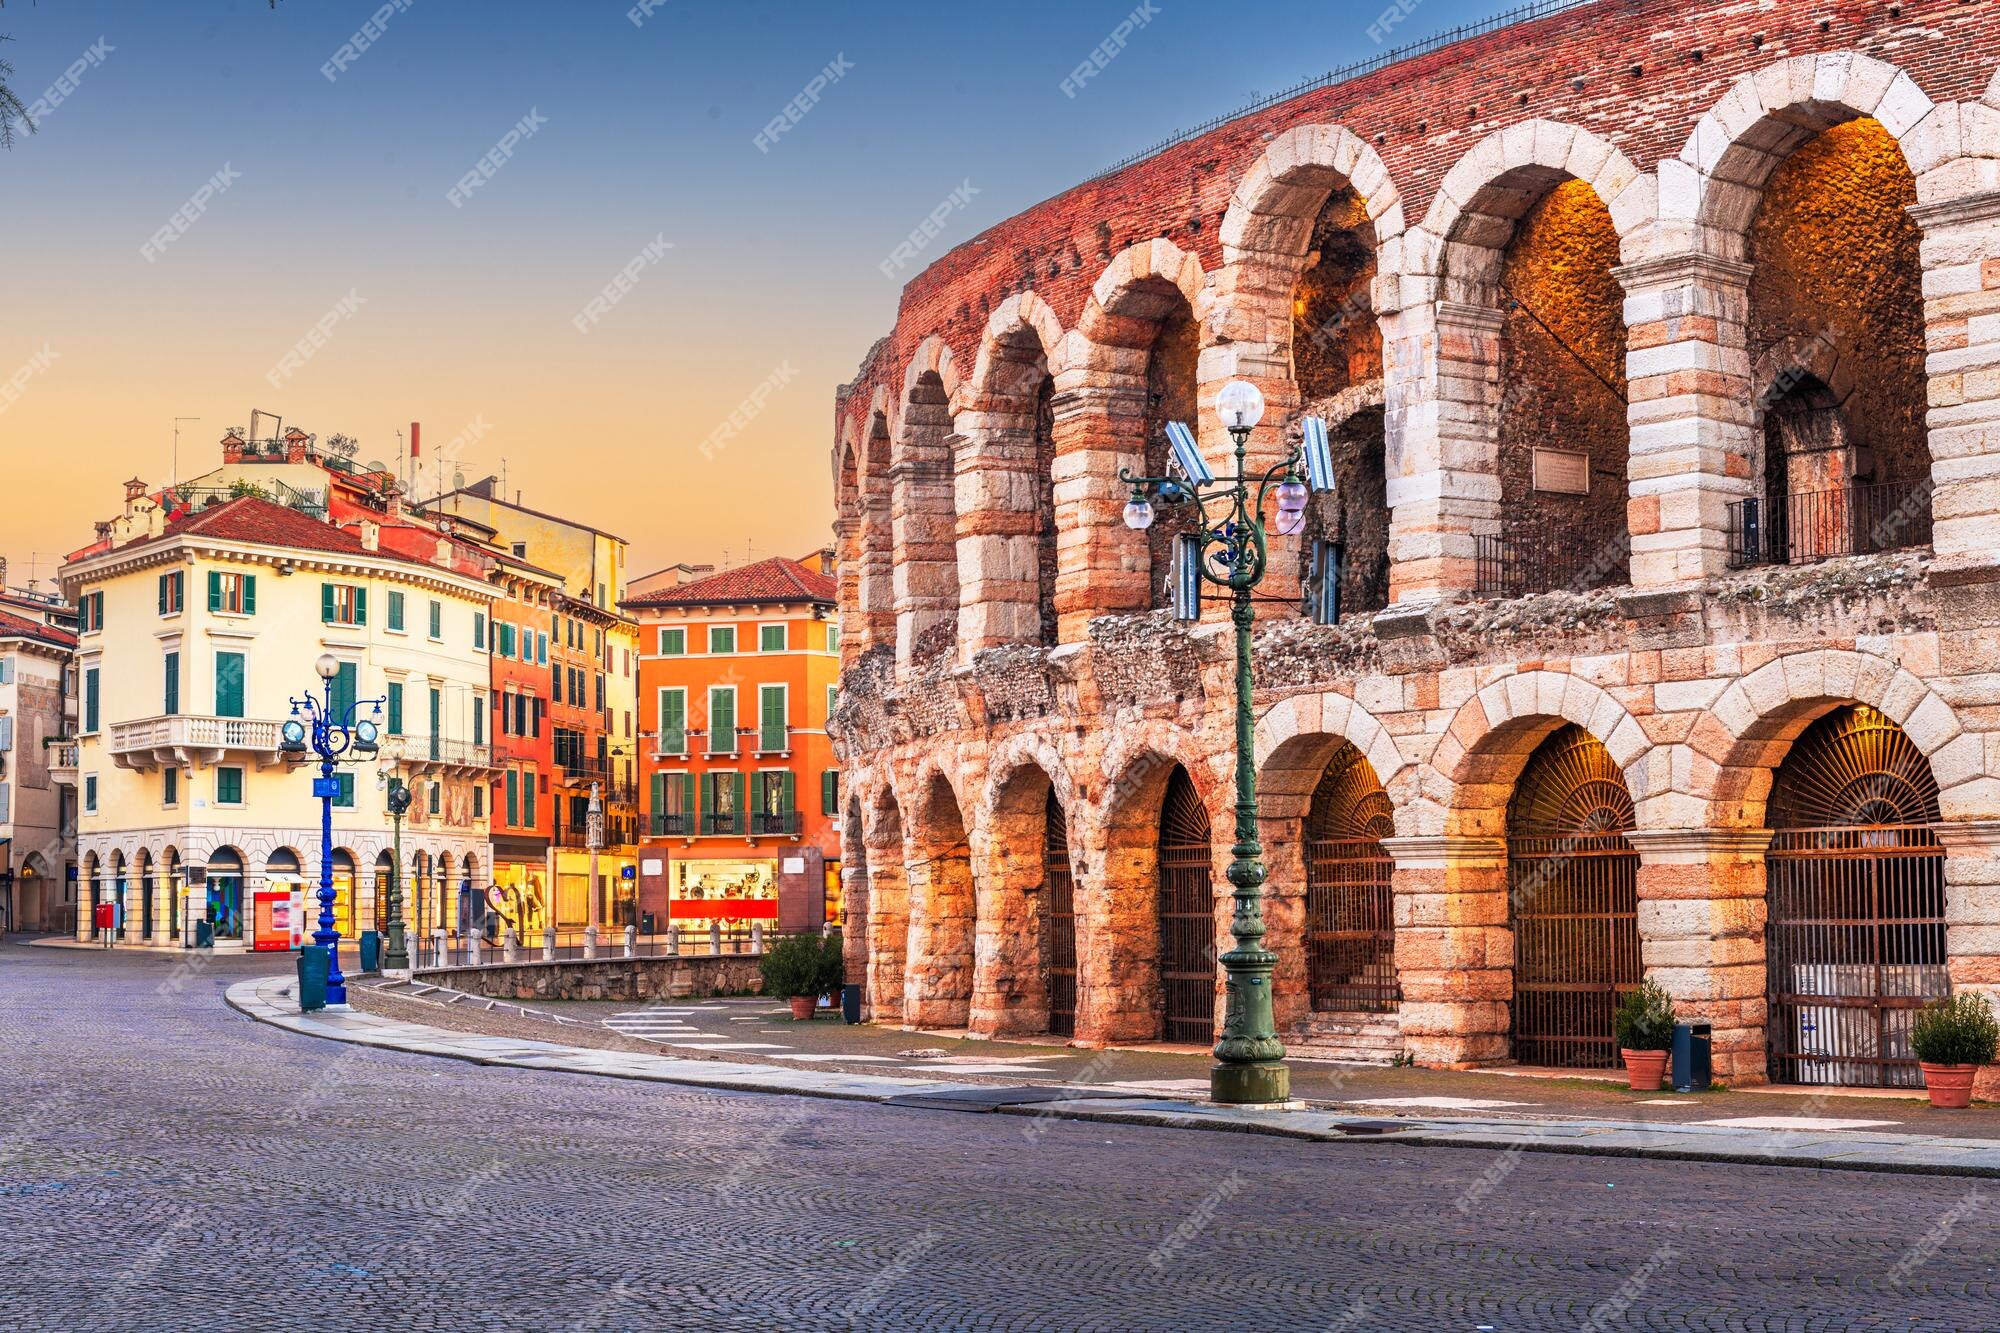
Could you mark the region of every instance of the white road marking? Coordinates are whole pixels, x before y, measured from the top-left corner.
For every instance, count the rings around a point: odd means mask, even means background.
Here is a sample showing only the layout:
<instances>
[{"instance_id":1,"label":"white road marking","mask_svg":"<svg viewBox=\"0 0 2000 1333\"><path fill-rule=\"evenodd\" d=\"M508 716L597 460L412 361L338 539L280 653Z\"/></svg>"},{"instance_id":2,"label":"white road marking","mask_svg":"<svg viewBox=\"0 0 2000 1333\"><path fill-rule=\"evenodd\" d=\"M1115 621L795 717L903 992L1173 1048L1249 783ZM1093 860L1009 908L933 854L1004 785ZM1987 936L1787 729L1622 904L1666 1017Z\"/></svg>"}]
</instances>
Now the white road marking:
<instances>
[{"instance_id":1,"label":"white road marking","mask_svg":"<svg viewBox=\"0 0 2000 1333\"><path fill-rule=\"evenodd\" d=\"M1421 1096L1415 1097L1369 1099L1353 1099L1343 1103L1349 1105L1382 1106L1448 1110L1475 1110L1508 1108L1538 1105L1533 1103L1499 1100L1451 1097L1447 1096Z\"/></svg>"},{"instance_id":2,"label":"white road marking","mask_svg":"<svg viewBox=\"0 0 2000 1333\"><path fill-rule=\"evenodd\" d=\"M1810 1130L1833 1131L1892 1126L1901 1122L1889 1120L1821 1118L1800 1116L1752 1116L1691 1122L1700 1125L1737 1128L1783 1130Z\"/></svg>"}]
</instances>

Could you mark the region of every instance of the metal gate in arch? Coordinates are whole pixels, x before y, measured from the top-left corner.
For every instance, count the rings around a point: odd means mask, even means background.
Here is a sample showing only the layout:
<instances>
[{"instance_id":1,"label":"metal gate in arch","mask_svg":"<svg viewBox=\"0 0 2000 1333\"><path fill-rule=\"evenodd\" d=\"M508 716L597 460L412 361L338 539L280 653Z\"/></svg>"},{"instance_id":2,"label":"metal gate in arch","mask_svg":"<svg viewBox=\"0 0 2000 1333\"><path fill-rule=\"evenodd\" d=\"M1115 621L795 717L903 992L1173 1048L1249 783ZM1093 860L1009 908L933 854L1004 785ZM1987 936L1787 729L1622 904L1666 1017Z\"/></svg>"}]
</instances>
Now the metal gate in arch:
<instances>
[{"instance_id":1,"label":"metal gate in arch","mask_svg":"<svg viewBox=\"0 0 2000 1333\"><path fill-rule=\"evenodd\" d=\"M1077 950L1073 876L1068 846L1065 814L1053 791L1048 795L1045 818L1044 869L1045 888L1041 920L1041 950L1049 1012L1049 1034L1068 1037L1075 1035L1077 1000Z\"/></svg>"},{"instance_id":2,"label":"metal gate in arch","mask_svg":"<svg viewBox=\"0 0 2000 1333\"><path fill-rule=\"evenodd\" d=\"M1158 901L1163 1041L1207 1044L1213 1042L1217 965L1215 958L1215 909L1209 817L1187 773L1177 765L1169 778L1162 809L1158 855Z\"/></svg>"},{"instance_id":3,"label":"metal gate in arch","mask_svg":"<svg viewBox=\"0 0 2000 1333\"><path fill-rule=\"evenodd\" d=\"M1312 797L1305 828L1306 938L1311 1008L1324 1012L1394 1012L1400 997L1394 963L1392 861L1381 845L1394 831L1392 806L1367 758L1346 742L1330 761Z\"/></svg>"}]
</instances>

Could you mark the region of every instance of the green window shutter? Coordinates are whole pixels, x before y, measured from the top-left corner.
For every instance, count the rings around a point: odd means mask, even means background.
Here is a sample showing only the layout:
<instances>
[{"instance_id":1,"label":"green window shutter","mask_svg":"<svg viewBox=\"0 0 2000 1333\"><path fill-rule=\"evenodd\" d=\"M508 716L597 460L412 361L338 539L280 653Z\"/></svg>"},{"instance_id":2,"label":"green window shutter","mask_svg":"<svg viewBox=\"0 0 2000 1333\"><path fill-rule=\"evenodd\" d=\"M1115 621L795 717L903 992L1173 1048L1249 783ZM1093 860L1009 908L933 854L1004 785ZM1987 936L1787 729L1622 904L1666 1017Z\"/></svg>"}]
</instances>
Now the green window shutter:
<instances>
[{"instance_id":1,"label":"green window shutter","mask_svg":"<svg viewBox=\"0 0 2000 1333\"><path fill-rule=\"evenodd\" d=\"M475 612L473 626L473 641L475 649L483 651L486 647L486 615L482 612Z\"/></svg>"},{"instance_id":2,"label":"green window shutter","mask_svg":"<svg viewBox=\"0 0 2000 1333\"><path fill-rule=\"evenodd\" d=\"M242 576L242 609L244 614L256 614L256 597L257 577L253 575Z\"/></svg>"},{"instance_id":3,"label":"green window shutter","mask_svg":"<svg viewBox=\"0 0 2000 1333\"><path fill-rule=\"evenodd\" d=\"M241 653L219 652L216 656L216 715L223 717L240 718L244 716L245 658Z\"/></svg>"},{"instance_id":4,"label":"green window shutter","mask_svg":"<svg viewBox=\"0 0 2000 1333\"><path fill-rule=\"evenodd\" d=\"M735 752L735 696L733 688L711 689L709 704L709 752L730 754Z\"/></svg>"},{"instance_id":5,"label":"green window shutter","mask_svg":"<svg viewBox=\"0 0 2000 1333\"><path fill-rule=\"evenodd\" d=\"M651 776L649 787L650 793L651 827L655 836L665 832L665 810L666 774L656 773Z\"/></svg>"},{"instance_id":6,"label":"green window shutter","mask_svg":"<svg viewBox=\"0 0 2000 1333\"><path fill-rule=\"evenodd\" d=\"M484 819L486 815L485 803L486 789L484 782L477 782L472 785L473 808L473 819Z\"/></svg>"},{"instance_id":7,"label":"green window shutter","mask_svg":"<svg viewBox=\"0 0 2000 1333\"><path fill-rule=\"evenodd\" d=\"M510 769L505 774L506 804L506 821L511 826L519 826L519 775L517 771Z\"/></svg>"},{"instance_id":8,"label":"green window shutter","mask_svg":"<svg viewBox=\"0 0 2000 1333\"><path fill-rule=\"evenodd\" d=\"M100 716L100 674L98 669L92 668L85 673L84 682L84 729L86 733L95 733L99 730Z\"/></svg>"},{"instance_id":9,"label":"green window shutter","mask_svg":"<svg viewBox=\"0 0 2000 1333\"><path fill-rule=\"evenodd\" d=\"M532 828L536 826L537 809L536 778L535 772L531 770L523 773L523 790L524 818L522 822L524 827Z\"/></svg>"},{"instance_id":10,"label":"green window shutter","mask_svg":"<svg viewBox=\"0 0 2000 1333\"><path fill-rule=\"evenodd\" d=\"M682 773L677 776L679 791L679 813L683 821L682 831L691 835L699 831L694 822L697 800L695 779L693 773Z\"/></svg>"},{"instance_id":11,"label":"green window shutter","mask_svg":"<svg viewBox=\"0 0 2000 1333\"><path fill-rule=\"evenodd\" d=\"M442 638L443 605L440 601L432 600L429 607L429 633L432 638Z\"/></svg>"},{"instance_id":12,"label":"green window shutter","mask_svg":"<svg viewBox=\"0 0 2000 1333\"><path fill-rule=\"evenodd\" d=\"M773 776L758 770L749 775L749 808L759 814L763 813L769 808L765 802L769 788L769 778Z\"/></svg>"},{"instance_id":13,"label":"green window shutter","mask_svg":"<svg viewBox=\"0 0 2000 1333\"><path fill-rule=\"evenodd\" d=\"M358 665L351 662L341 662L333 681L332 698L333 715L335 719L344 719L347 711L358 700Z\"/></svg>"},{"instance_id":14,"label":"green window shutter","mask_svg":"<svg viewBox=\"0 0 2000 1333\"><path fill-rule=\"evenodd\" d=\"M767 625L760 628L760 652L782 652L786 650L786 627L782 625Z\"/></svg>"},{"instance_id":15,"label":"green window shutter","mask_svg":"<svg viewBox=\"0 0 2000 1333\"><path fill-rule=\"evenodd\" d=\"M822 812L825 816L838 814L838 770L825 770L822 774Z\"/></svg>"},{"instance_id":16,"label":"green window shutter","mask_svg":"<svg viewBox=\"0 0 2000 1333\"><path fill-rule=\"evenodd\" d=\"M389 630L401 630L405 628L404 603L404 594L392 590L388 595L385 626Z\"/></svg>"},{"instance_id":17,"label":"green window shutter","mask_svg":"<svg viewBox=\"0 0 2000 1333\"><path fill-rule=\"evenodd\" d=\"M354 618L353 623L358 626L365 626L367 622L367 591L365 587L356 586L353 590Z\"/></svg>"},{"instance_id":18,"label":"green window shutter","mask_svg":"<svg viewBox=\"0 0 2000 1333\"><path fill-rule=\"evenodd\" d=\"M232 805L241 804L243 799L243 770L234 766L216 769L216 798L218 803Z\"/></svg>"},{"instance_id":19,"label":"green window shutter","mask_svg":"<svg viewBox=\"0 0 2000 1333\"><path fill-rule=\"evenodd\" d=\"M786 710L787 692L783 686L761 686L759 692L760 715L759 750L778 751L786 748L787 732Z\"/></svg>"},{"instance_id":20,"label":"green window shutter","mask_svg":"<svg viewBox=\"0 0 2000 1333\"><path fill-rule=\"evenodd\" d=\"M744 774L740 772L733 772L727 775L732 811L730 832L740 834L745 831Z\"/></svg>"},{"instance_id":21,"label":"green window shutter","mask_svg":"<svg viewBox=\"0 0 2000 1333\"><path fill-rule=\"evenodd\" d=\"M404 684L391 681L387 686L387 734L398 737L404 733Z\"/></svg>"},{"instance_id":22,"label":"green window shutter","mask_svg":"<svg viewBox=\"0 0 2000 1333\"><path fill-rule=\"evenodd\" d=\"M355 804L354 775L350 772L340 772L335 775L339 790L332 804L337 808L353 809Z\"/></svg>"},{"instance_id":23,"label":"green window shutter","mask_svg":"<svg viewBox=\"0 0 2000 1333\"><path fill-rule=\"evenodd\" d=\"M694 822L690 826L691 831L698 834L708 832L703 822L704 812L714 809L712 775L702 774L697 782L695 774L687 774L684 780L695 785L696 799L690 805L687 812Z\"/></svg>"},{"instance_id":24,"label":"green window shutter","mask_svg":"<svg viewBox=\"0 0 2000 1333\"><path fill-rule=\"evenodd\" d=\"M336 602L335 585L331 583L322 583L322 622L329 624L334 622L336 611Z\"/></svg>"},{"instance_id":25,"label":"green window shutter","mask_svg":"<svg viewBox=\"0 0 2000 1333\"><path fill-rule=\"evenodd\" d=\"M790 770L776 775L779 781L778 803L777 808L782 814L789 815L796 809L795 776Z\"/></svg>"},{"instance_id":26,"label":"green window shutter","mask_svg":"<svg viewBox=\"0 0 2000 1333\"><path fill-rule=\"evenodd\" d=\"M686 752L686 696L683 690L665 689L660 694L659 746L662 753L679 754Z\"/></svg>"},{"instance_id":27,"label":"green window shutter","mask_svg":"<svg viewBox=\"0 0 2000 1333\"><path fill-rule=\"evenodd\" d=\"M158 613L163 616L168 613L168 575L163 574L158 577Z\"/></svg>"},{"instance_id":28,"label":"green window shutter","mask_svg":"<svg viewBox=\"0 0 2000 1333\"><path fill-rule=\"evenodd\" d=\"M217 612L223 610L222 584L222 576L220 572L211 570L207 574L207 593L208 611Z\"/></svg>"},{"instance_id":29,"label":"green window shutter","mask_svg":"<svg viewBox=\"0 0 2000 1333\"><path fill-rule=\"evenodd\" d=\"M486 711L484 701L475 697L472 713L472 721L473 731L472 740L475 745L485 745L485 723Z\"/></svg>"},{"instance_id":30,"label":"green window shutter","mask_svg":"<svg viewBox=\"0 0 2000 1333\"><path fill-rule=\"evenodd\" d=\"M164 663L164 713L170 715L177 714L180 710L180 656L178 652L165 654Z\"/></svg>"}]
</instances>

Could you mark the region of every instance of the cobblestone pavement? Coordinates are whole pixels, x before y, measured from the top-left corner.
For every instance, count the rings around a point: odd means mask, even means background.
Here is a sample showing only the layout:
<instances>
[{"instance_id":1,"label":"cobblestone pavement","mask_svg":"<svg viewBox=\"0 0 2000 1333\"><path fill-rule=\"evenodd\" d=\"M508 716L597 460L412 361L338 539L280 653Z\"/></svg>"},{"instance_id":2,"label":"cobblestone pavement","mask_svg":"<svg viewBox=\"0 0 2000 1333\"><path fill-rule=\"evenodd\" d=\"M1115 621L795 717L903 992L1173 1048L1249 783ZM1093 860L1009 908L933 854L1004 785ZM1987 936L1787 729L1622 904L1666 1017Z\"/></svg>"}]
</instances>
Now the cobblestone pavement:
<instances>
[{"instance_id":1,"label":"cobblestone pavement","mask_svg":"<svg viewBox=\"0 0 2000 1333\"><path fill-rule=\"evenodd\" d=\"M1305 1329L1309 1330L1992 1329L2000 1319L2000 1191L1991 1182L1286 1140L772 1097L497 1068L338 1046L251 1022L220 1003L226 984L272 970L267 959L224 959L194 971L172 958L25 948L0 947L0 1328L43 1330L394 1327L401 1329Z\"/></svg>"}]
</instances>

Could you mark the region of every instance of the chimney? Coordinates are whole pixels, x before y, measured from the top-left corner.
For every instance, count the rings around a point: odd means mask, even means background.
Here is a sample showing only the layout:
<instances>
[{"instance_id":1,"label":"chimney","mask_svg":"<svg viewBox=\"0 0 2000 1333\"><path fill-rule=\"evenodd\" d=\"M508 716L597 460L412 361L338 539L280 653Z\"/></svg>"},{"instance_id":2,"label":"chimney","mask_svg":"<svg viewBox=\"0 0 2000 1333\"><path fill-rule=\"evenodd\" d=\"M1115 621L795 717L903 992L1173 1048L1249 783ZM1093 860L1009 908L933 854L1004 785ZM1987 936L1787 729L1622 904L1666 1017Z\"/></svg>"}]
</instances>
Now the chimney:
<instances>
[{"instance_id":1,"label":"chimney","mask_svg":"<svg viewBox=\"0 0 2000 1333\"><path fill-rule=\"evenodd\" d=\"M242 460L245 441L235 431L231 431L222 438L223 460L225 464L239 464Z\"/></svg>"},{"instance_id":2,"label":"chimney","mask_svg":"<svg viewBox=\"0 0 2000 1333\"><path fill-rule=\"evenodd\" d=\"M378 552L380 548L380 538L381 526L371 520L363 520L359 525L359 539L365 550L369 552Z\"/></svg>"},{"instance_id":3,"label":"chimney","mask_svg":"<svg viewBox=\"0 0 2000 1333\"><path fill-rule=\"evenodd\" d=\"M142 479L135 477L124 484L126 501L129 509L132 503L144 496L148 486Z\"/></svg>"},{"instance_id":4,"label":"chimney","mask_svg":"<svg viewBox=\"0 0 2000 1333\"><path fill-rule=\"evenodd\" d=\"M304 463L307 459L308 445L311 438L295 426L286 433L285 438L287 463Z\"/></svg>"}]
</instances>

